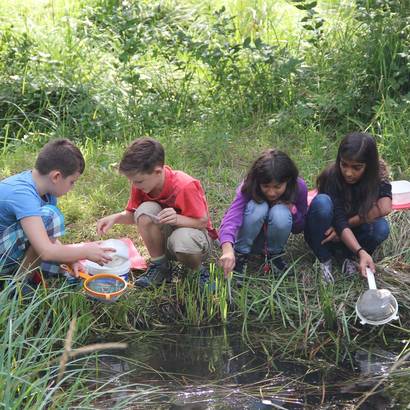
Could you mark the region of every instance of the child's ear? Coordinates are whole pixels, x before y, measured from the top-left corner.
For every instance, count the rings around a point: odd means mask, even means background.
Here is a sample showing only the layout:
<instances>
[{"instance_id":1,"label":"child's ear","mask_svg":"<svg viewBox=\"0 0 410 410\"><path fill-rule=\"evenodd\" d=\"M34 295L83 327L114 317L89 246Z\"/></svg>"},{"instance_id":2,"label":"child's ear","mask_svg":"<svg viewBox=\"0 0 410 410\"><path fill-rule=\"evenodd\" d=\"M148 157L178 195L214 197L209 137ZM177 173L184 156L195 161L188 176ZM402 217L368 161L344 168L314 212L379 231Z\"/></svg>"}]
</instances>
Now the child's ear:
<instances>
[{"instance_id":1,"label":"child's ear","mask_svg":"<svg viewBox=\"0 0 410 410\"><path fill-rule=\"evenodd\" d=\"M63 177L62 173L58 170L54 170L50 172L49 175L50 180L54 183L56 183L62 179Z\"/></svg>"}]
</instances>

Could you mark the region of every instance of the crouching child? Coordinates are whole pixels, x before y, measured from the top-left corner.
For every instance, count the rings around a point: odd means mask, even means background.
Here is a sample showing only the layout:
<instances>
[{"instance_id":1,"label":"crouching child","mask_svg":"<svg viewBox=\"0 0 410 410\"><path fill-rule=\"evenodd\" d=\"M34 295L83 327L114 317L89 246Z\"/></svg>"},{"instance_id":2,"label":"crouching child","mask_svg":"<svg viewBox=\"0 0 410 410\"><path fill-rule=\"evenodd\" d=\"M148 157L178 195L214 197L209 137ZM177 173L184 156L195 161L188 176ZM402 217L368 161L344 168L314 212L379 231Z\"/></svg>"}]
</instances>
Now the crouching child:
<instances>
[{"instance_id":1,"label":"crouching child","mask_svg":"<svg viewBox=\"0 0 410 410\"><path fill-rule=\"evenodd\" d=\"M97 234L104 234L115 224L135 224L150 255L150 263L147 271L136 280L136 284L142 287L157 286L172 279L170 260L176 260L192 270L199 271L201 286L209 281L209 271L202 262L211 249L212 240L217 238L217 232L213 229L210 219L205 194L200 182L196 179L181 171L174 170L165 164L165 154L162 145L156 140L149 138L141 138L136 140L126 149L119 166L120 173L127 177L131 184L130 198L124 211L104 217L97 222Z\"/></svg>"}]
</instances>

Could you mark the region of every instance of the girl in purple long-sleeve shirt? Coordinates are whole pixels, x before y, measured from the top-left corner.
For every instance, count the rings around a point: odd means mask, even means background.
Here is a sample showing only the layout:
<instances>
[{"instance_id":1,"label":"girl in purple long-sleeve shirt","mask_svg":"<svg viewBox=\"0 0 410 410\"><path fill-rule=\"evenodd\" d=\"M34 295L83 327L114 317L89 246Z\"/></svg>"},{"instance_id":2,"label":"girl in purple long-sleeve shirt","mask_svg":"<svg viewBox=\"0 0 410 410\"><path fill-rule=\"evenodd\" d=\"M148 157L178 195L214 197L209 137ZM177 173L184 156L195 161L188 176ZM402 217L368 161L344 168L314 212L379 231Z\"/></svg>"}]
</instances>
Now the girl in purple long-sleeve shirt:
<instances>
[{"instance_id":1,"label":"girl in purple long-sleeve shirt","mask_svg":"<svg viewBox=\"0 0 410 410\"><path fill-rule=\"evenodd\" d=\"M265 256L271 261L270 265L280 272L286 271L287 266L281 255L291 232L298 233L303 232L305 216L307 211L307 188L303 179L298 176L298 169L286 153L275 149L270 149L263 152L252 165L246 177L237 190L236 196L223 218L219 232L219 237L223 251L220 262L226 276L233 271L241 275L244 273L249 254L265 252Z\"/></svg>"}]
</instances>

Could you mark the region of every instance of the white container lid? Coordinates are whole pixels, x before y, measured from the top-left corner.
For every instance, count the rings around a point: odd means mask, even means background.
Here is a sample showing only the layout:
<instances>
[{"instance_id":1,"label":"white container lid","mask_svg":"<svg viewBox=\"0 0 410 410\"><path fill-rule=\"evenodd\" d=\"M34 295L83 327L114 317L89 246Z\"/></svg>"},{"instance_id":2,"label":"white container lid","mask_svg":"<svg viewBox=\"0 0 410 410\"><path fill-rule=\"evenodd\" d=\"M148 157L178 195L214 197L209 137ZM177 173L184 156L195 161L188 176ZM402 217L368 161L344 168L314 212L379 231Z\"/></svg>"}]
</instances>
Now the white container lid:
<instances>
[{"instance_id":1,"label":"white container lid","mask_svg":"<svg viewBox=\"0 0 410 410\"><path fill-rule=\"evenodd\" d=\"M129 254L127 245L123 241L116 239L109 239L101 242L102 246L113 248L117 251L112 255L113 260L108 263L102 266L92 261L86 260L84 264L89 274L93 275L95 274L104 273L115 274L120 276L128 273L131 267L131 262L129 258Z\"/></svg>"}]
</instances>

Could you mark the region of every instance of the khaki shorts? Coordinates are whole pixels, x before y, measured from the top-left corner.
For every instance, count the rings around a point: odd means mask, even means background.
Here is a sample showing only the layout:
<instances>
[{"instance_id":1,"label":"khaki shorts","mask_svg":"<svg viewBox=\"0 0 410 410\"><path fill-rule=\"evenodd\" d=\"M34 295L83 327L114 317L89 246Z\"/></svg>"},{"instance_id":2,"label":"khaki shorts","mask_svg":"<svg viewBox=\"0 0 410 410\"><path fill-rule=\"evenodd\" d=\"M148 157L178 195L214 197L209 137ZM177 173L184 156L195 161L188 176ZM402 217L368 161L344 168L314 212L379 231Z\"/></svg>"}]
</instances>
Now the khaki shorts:
<instances>
[{"instance_id":1,"label":"khaki shorts","mask_svg":"<svg viewBox=\"0 0 410 410\"><path fill-rule=\"evenodd\" d=\"M176 253L181 253L195 255L206 255L210 252L212 243L207 231L194 228L176 227L169 225L162 225L161 227L166 243L166 249L168 257L176 260ZM135 210L134 217L135 224L137 222L139 217L144 214L152 215L156 215L163 209L159 203L148 201L143 203Z\"/></svg>"}]
</instances>

